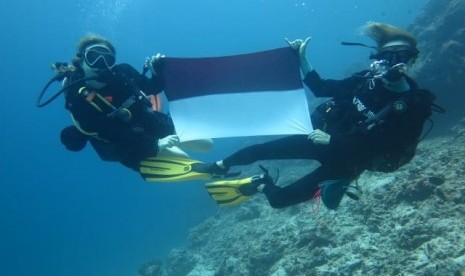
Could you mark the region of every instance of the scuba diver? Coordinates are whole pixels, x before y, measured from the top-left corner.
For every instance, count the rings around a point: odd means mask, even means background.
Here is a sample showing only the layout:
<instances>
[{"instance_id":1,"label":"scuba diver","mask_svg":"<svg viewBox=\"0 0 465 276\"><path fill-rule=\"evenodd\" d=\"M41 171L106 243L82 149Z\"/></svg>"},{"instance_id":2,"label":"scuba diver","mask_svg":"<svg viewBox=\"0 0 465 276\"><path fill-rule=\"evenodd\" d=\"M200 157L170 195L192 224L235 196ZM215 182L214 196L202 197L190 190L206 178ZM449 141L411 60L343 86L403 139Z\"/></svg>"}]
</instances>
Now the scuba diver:
<instances>
[{"instance_id":1,"label":"scuba diver","mask_svg":"<svg viewBox=\"0 0 465 276\"><path fill-rule=\"evenodd\" d=\"M356 200L361 195L355 180L366 170L392 172L412 159L418 142L422 139L423 125L437 106L433 104L434 96L430 91L419 88L414 80L407 75L407 70L415 61L419 53L416 40L409 32L391 25L372 22L364 26L363 33L377 43L376 52L369 57L373 60L369 70L362 71L342 80L322 79L306 59L306 51L310 38L303 40L285 41L299 53L301 70L304 76L303 83L318 97L332 97L317 107L312 114L313 131L308 135L294 135L244 148L223 159L206 166L205 172L220 175L226 173L232 167L238 165L248 165L260 160L285 159L311 159L319 162L320 166L298 180L286 186L278 186L265 169L263 174L241 180L221 181L206 184L207 191L220 206L232 206L237 205L258 192L263 192L272 208L282 208L300 203L321 196L323 202L328 209L337 209L345 193Z\"/></svg>"},{"instance_id":2,"label":"scuba diver","mask_svg":"<svg viewBox=\"0 0 465 276\"><path fill-rule=\"evenodd\" d=\"M59 72L46 86L38 98L37 106L42 107L54 100L59 94L64 93L65 99L65 107L71 114L73 125L63 129L60 136L62 144L70 151L81 151L89 142L102 160L107 161L119 162L126 166L139 172L147 179L146 175L142 173L142 162L146 163L145 167L171 166L168 162L175 162L180 171L185 165L193 162L180 147L185 146L189 149L201 151L209 151L212 145L212 141L208 139L189 142L189 146L180 143L171 118L160 110L161 100L159 93L163 91L163 82L160 63L160 54L147 59L142 74L128 64L116 64L116 50L110 41L98 35L87 35L78 43L76 56L72 59L72 66L65 63L56 63L52 66ZM46 102L41 102L46 90L53 81L62 81L63 88ZM189 175L185 174L179 179L202 178L206 174L199 174ZM151 78L146 77L147 70L151 72Z\"/></svg>"}]
</instances>

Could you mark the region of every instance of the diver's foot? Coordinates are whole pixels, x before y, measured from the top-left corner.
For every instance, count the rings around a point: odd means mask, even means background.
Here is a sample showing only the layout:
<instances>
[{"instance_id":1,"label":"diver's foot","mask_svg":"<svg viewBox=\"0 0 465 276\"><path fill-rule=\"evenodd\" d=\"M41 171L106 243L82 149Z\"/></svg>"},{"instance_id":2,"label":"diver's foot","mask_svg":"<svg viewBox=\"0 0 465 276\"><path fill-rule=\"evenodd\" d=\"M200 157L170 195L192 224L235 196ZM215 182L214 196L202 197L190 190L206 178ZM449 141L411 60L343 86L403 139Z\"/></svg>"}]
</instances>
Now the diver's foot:
<instances>
[{"instance_id":1,"label":"diver's foot","mask_svg":"<svg viewBox=\"0 0 465 276\"><path fill-rule=\"evenodd\" d=\"M276 183L275 182L264 167L260 166L264 173L257 175L253 176L252 179L251 183L242 185L239 189L240 193L243 195L247 196L251 196L259 192L263 192L264 187L267 185L273 185Z\"/></svg>"},{"instance_id":2,"label":"diver's foot","mask_svg":"<svg viewBox=\"0 0 465 276\"><path fill-rule=\"evenodd\" d=\"M206 173L212 175L212 177L227 177L229 176L228 172L229 168L224 166L221 161L216 161L218 162L206 163L196 163L192 165L192 169L197 172L202 173Z\"/></svg>"},{"instance_id":3,"label":"diver's foot","mask_svg":"<svg viewBox=\"0 0 465 276\"><path fill-rule=\"evenodd\" d=\"M251 183L242 185L238 188L240 193L241 194L245 196L250 196L254 195L259 192L259 186L263 184L260 182L256 182L252 181Z\"/></svg>"}]
</instances>

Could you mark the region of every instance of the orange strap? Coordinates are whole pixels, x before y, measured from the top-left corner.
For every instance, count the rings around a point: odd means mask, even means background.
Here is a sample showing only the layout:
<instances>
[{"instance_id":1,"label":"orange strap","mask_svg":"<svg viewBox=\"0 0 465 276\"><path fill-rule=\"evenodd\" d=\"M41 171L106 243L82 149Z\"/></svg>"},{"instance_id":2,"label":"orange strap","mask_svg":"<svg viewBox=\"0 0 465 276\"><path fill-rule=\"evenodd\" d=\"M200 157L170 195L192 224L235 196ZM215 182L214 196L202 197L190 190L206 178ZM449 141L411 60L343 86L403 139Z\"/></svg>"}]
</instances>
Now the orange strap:
<instances>
[{"instance_id":1,"label":"orange strap","mask_svg":"<svg viewBox=\"0 0 465 276\"><path fill-rule=\"evenodd\" d=\"M90 91L86 97L86 99L88 102L92 102L96 95L96 92L94 91Z\"/></svg>"},{"instance_id":2,"label":"orange strap","mask_svg":"<svg viewBox=\"0 0 465 276\"><path fill-rule=\"evenodd\" d=\"M161 112L162 108L162 100L160 94L156 94L158 95L149 95L150 102L152 107L152 110L155 111Z\"/></svg>"}]
</instances>

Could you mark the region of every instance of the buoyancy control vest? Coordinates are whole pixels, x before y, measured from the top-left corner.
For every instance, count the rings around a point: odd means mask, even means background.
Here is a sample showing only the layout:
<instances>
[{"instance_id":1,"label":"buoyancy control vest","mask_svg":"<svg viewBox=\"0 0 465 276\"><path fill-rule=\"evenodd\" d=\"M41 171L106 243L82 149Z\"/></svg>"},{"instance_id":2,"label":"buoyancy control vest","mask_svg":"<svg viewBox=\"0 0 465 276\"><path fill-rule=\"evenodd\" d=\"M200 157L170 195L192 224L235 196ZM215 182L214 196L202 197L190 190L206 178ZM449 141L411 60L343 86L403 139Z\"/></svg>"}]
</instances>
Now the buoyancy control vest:
<instances>
[{"instance_id":1,"label":"buoyancy control vest","mask_svg":"<svg viewBox=\"0 0 465 276\"><path fill-rule=\"evenodd\" d=\"M110 136L102 132L102 129L109 128L113 125L116 129L126 125L134 125L139 124L149 129L153 127L144 121L154 113L161 109L161 99L159 95L153 95L147 96L138 87L130 77L129 77L121 70L114 68L116 70L109 71L100 77L106 84L102 89L92 89L87 87L85 82L82 82L80 87L72 88L65 92L66 102L66 108L70 111L74 123L79 130L86 135L103 140L108 140ZM79 73L74 77L79 79Z\"/></svg>"},{"instance_id":2,"label":"buoyancy control vest","mask_svg":"<svg viewBox=\"0 0 465 276\"><path fill-rule=\"evenodd\" d=\"M329 99L318 106L311 115L314 127L330 133L339 130L344 130L348 132L357 131L367 132L380 125L393 113L400 114L406 111L407 108L423 108L429 112L428 118L432 111L443 112L443 109L434 104L435 95L428 90L419 89L416 83L411 79L407 77L411 90L389 100L375 112L366 110L365 107L361 108L354 108L354 105L361 104L355 101L357 94L364 93L373 93L373 91L369 91L369 82L365 79L360 79L361 83L350 93ZM413 157L415 153L417 145L421 138L417 139L408 144L394 150L390 149L374 157L367 165L367 169L372 171L391 172L408 163Z\"/></svg>"}]
</instances>

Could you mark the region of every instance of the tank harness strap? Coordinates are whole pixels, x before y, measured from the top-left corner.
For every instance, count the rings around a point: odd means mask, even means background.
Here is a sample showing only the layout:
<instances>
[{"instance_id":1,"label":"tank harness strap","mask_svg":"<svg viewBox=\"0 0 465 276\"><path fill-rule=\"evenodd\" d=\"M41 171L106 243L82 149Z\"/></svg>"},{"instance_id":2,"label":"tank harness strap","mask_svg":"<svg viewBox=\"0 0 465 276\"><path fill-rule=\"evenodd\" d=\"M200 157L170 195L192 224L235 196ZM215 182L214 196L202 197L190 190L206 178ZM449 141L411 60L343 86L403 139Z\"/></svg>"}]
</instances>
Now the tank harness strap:
<instances>
[{"instance_id":1,"label":"tank harness strap","mask_svg":"<svg viewBox=\"0 0 465 276\"><path fill-rule=\"evenodd\" d=\"M130 121L132 117L132 113L128 108L138 100L134 97L136 96L131 96L122 103L121 107L117 108L105 97L95 91L90 91L85 87L81 87L79 90L79 94L84 96L87 102L97 110L102 113L104 113L108 118L112 119L117 118L121 119L126 122Z\"/></svg>"},{"instance_id":2,"label":"tank harness strap","mask_svg":"<svg viewBox=\"0 0 465 276\"><path fill-rule=\"evenodd\" d=\"M78 94L84 96L87 102L97 110L100 112L107 114L112 112L116 110L116 108L105 98L98 93L94 91L90 91L85 87L81 87L79 90Z\"/></svg>"},{"instance_id":3,"label":"tank harness strap","mask_svg":"<svg viewBox=\"0 0 465 276\"><path fill-rule=\"evenodd\" d=\"M312 200L312 211L314 215L315 215L319 214L320 210L321 199L322 193L322 189L320 186L317 191L316 191L312 197L311 202Z\"/></svg>"},{"instance_id":4,"label":"tank harness strap","mask_svg":"<svg viewBox=\"0 0 465 276\"><path fill-rule=\"evenodd\" d=\"M111 119L118 118L126 122L130 121L132 117L132 113L129 109L129 107L137 101L134 96L130 96L129 98L125 100L119 108L115 108L113 111L107 114L107 117Z\"/></svg>"}]
</instances>

